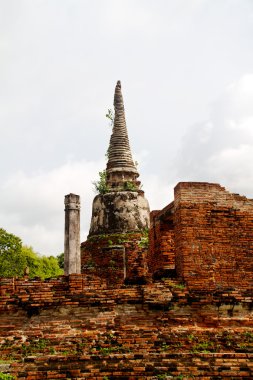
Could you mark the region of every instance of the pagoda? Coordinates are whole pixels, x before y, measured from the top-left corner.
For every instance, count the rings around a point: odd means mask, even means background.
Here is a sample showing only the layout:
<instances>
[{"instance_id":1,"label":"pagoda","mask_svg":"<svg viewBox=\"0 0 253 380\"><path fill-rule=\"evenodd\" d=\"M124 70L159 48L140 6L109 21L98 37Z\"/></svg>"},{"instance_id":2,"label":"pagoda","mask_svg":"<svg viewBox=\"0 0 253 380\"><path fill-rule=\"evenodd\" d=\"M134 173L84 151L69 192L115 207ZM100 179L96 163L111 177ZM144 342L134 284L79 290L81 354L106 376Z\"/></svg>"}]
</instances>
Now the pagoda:
<instances>
[{"instance_id":1,"label":"pagoda","mask_svg":"<svg viewBox=\"0 0 253 380\"><path fill-rule=\"evenodd\" d=\"M148 231L150 224L150 210L139 180L139 173L132 157L126 124L125 113L120 80L116 85L114 97L114 112L113 127L108 150L108 160L105 172L105 182L101 192L96 195L93 201L90 229L87 241L81 244L81 256L82 272L105 280L107 284L119 285L123 283L145 283L147 268L146 262L147 252Z\"/></svg>"},{"instance_id":2,"label":"pagoda","mask_svg":"<svg viewBox=\"0 0 253 380\"><path fill-rule=\"evenodd\" d=\"M128 136L125 117L125 113L120 81L118 81L115 89L114 102L114 111L115 109L113 128L108 151L108 159L106 171L108 187L113 190L121 189L126 189L129 182L133 185L133 188L138 189L140 188L140 182L136 181L139 176L136 166L133 161Z\"/></svg>"},{"instance_id":3,"label":"pagoda","mask_svg":"<svg viewBox=\"0 0 253 380\"><path fill-rule=\"evenodd\" d=\"M118 81L115 89L114 102L114 118L112 134L110 140L108 152L108 160L106 168L106 183L105 192L96 196L93 202L92 216L89 236L98 234L113 233L121 233L142 231L149 227L149 206L148 202L144 196L144 192L141 188L141 184L138 179L139 175L135 164L132 157L126 124L125 113L120 81Z\"/></svg>"}]
</instances>

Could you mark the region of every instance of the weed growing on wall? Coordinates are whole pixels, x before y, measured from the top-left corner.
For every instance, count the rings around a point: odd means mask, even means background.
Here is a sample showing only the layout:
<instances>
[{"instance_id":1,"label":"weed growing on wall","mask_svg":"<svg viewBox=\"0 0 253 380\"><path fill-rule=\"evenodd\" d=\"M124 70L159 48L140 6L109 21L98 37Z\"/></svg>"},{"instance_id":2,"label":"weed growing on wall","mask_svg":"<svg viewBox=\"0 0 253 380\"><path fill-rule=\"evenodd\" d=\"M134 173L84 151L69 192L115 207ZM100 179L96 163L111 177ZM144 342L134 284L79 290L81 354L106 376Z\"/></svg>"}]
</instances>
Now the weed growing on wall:
<instances>
[{"instance_id":1,"label":"weed growing on wall","mask_svg":"<svg viewBox=\"0 0 253 380\"><path fill-rule=\"evenodd\" d=\"M107 111L106 115L105 115L108 120L109 120L109 125L112 129L113 125L115 116L114 111L114 110L109 108Z\"/></svg>"},{"instance_id":2,"label":"weed growing on wall","mask_svg":"<svg viewBox=\"0 0 253 380\"><path fill-rule=\"evenodd\" d=\"M122 189L124 191L137 191L138 189L135 184L130 181L126 181L125 180L124 185Z\"/></svg>"},{"instance_id":3,"label":"weed growing on wall","mask_svg":"<svg viewBox=\"0 0 253 380\"><path fill-rule=\"evenodd\" d=\"M3 373L4 372L0 372L0 380L14 380L15 379L12 375Z\"/></svg>"},{"instance_id":4,"label":"weed growing on wall","mask_svg":"<svg viewBox=\"0 0 253 380\"><path fill-rule=\"evenodd\" d=\"M143 235L140 240L138 244L139 247L142 248L148 248L149 244L149 231L150 230L146 229L143 231Z\"/></svg>"},{"instance_id":5,"label":"weed growing on wall","mask_svg":"<svg viewBox=\"0 0 253 380\"><path fill-rule=\"evenodd\" d=\"M110 190L106 182L106 171L104 170L100 172L99 173L99 179L98 181L94 181L93 183L95 190L98 194L105 194L109 192Z\"/></svg>"}]
</instances>

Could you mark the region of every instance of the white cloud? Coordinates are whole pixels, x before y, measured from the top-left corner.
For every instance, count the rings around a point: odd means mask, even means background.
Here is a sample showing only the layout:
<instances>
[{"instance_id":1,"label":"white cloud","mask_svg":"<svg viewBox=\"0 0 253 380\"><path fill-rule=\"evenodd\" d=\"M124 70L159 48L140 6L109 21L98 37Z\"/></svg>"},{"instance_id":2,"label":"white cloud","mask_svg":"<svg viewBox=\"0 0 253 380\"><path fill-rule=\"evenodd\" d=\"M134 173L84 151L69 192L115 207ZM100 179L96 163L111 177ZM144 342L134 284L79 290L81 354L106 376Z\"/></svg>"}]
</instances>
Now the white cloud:
<instances>
[{"instance_id":1,"label":"white cloud","mask_svg":"<svg viewBox=\"0 0 253 380\"><path fill-rule=\"evenodd\" d=\"M247 74L237 81L228 86L222 97L212 105L210 120L190 127L183 139L182 147L178 158L178 178L181 180L219 182L227 187L229 190L242 193L251 197L253 196L253 168L252 164L253 160L253 74Z\"/></svg>"},{"instance_id":2,"label":"white cloud","mask_svg":"<svg viewBox=\"0 0 253 380\"><path fill-rule=\"evenodd\" d=\"M92 198L91 182L105 164L98 160L106 150L109 139L109 130L104 116L107 108L112 104L114 85L119 78L122 82L131 147L138 152L137 159L140 163L140 178L152 209L163 207L173 199L172 189L179 180L194 180L218 182L248 195L252 194L252 120L253 76L249 74L237 80L253 68L252 33L252 1L168 0L117 0L100 1L71 0L33 1L8 0L0 3L0 150L1 154L0 167L0 226L18 235L41 252L57 254L63 248L63 196L71 191L80 194L84 203L82 207L82 241L88 229ZM222 96L213 106L209 117L208 104L220 94L227 83L231 83ZM182 144L180 140L187 126L193 125L185 134ZM173 159L181 144L181 153L173 163ZM63 165L67 158L72 161ZM199 120L206 120L202 123L195 124Z\"/></svg>"},{"instance_id":3,"label":"white cloud","mask_svg":"<svg viewBox=\"0 0 253 380\"><path fill-rule=\"evenodd\" d=\"M81 195L81 241L85 240L89 230L92 202L95 195L93 188L92 182L98 179L97 173L105 168L105 162L102 160L95 162L79 161L69 162L50 171L37 173L29 175L23 172L18 172L11 176L1 185L0 190L1 195L0 202L0 225L9 232L13 233L22 238L24 244L33 246L35 250L43 254L51 254L56 255L63 251L64 233L64 195L71 192ZM172 200L172 187L161 181L157 175L147 174L141 178L144 184L144 189L152 209L160 209ZM136 155L139 157L148 155L147 151Z\"/></svg>"},{"instance_id":4,"label":"white cloud","mask_svg":"<svg viewBox=\"0 0 253 380\"><path fill-rule=\"evenodd\" d=\"M149 3L149 5L145 7L142 1L138 3L134 0L123 1L121 0L108 0L103 10L103 17L109 28L113 30L118 33L127 33L132 32L137 33L143 31L147 35L154 31L154 13L152 12L152 8Z\"/></svg>"},{"instance_id":5,"label":"white cloud","mask_svg":"<svg viewBox=\"0 0 253 380\"><path fill-rule=\"evenodd\" d=\"M154 210L159 210L163 208L172 201L173 201L174 197L173 192L174 194L174 189L175 183L167 183L163 180L157 175L153 174L147 174L141 177L141 181L143 178L143 185L144 183L143 190L145 191L145 195L149 202L150 207L151 211Z\"/></svg>"},{"instance_id":6,"label":"white cloud","mask_svg":"<svg viewBox=\"0 0 253 380\"><path fill-rule=\"evenodd\" d=\"M94 196L92 181L96 180L96 173L103 168L104 162L91 162L81 161L79 162L70 162L63 165L48 172L37 173L33 175L28 175L23 172L19 172L11 176L0 188L1 195L0 204L0 225L7 230L21 237L24 243L32 246L41 253L48 254L58 254L63 250L64 228L64 195L72 192L80 195L82 207L81 239L85 241L85 236L88 231L92 200Z\"/></svg>"}]
</instances>

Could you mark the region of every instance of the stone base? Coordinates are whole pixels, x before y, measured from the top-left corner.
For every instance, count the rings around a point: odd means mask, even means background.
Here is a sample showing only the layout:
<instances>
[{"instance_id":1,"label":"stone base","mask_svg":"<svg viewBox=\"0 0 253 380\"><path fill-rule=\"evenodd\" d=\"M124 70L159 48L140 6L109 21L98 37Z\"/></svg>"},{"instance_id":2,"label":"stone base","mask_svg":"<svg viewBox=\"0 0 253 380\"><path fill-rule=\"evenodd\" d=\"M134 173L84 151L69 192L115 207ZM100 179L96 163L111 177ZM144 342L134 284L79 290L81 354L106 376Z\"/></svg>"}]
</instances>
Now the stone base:
<instances>
[{"instance_id":1,"label":"stone base","mask_svg":"<svg viewBox=\"0 0 253 380\"><path fill-rule=\"evenodd\" d=\"M92 213L91 224L89 236L94 235L116 233L122 233L142 231L147 228L149 228L150 223L149 218L150 211L149 210L149 205L142 191L123 191L119 192L112 192L105 194L99 194L94 199Z\"/></svg>"}]
</instances>

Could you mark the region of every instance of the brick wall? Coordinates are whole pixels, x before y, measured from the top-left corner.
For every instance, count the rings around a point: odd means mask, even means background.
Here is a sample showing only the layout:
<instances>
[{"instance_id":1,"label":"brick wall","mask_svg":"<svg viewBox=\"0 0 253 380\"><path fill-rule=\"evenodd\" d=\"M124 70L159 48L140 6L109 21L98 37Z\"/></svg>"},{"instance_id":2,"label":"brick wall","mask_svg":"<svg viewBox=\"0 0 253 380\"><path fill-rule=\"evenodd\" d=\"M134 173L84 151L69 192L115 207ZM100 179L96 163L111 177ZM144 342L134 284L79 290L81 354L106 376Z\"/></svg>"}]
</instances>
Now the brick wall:
<instances>
[{"instance_id":1,"label":"brick wall","mask_svg":"<svg viewBox=\"0 0 253 380\"><path fill-rule=\"evenodd\" d=\"M26 359L24 364L14 365L10 366L13 374L19 379L37 380L42 379L74 379L99 380L110 379L132 380L179 379L232 380L248 380L252 379L252 364L253 354L193 354L189 353L179 354L154 353L150 354L142 353L144 354L112 354L110 357L101 355L81 355L78 357L73 356L43 357L38 358L34 357Z\"/></svg>"},{"instance_id":2,"label":"brick wall","mask_svg":"<svg viewBox=\"0 0 253 380\"><path fill-rule=\"evenodd\" d=\"M82 244L82 274L66 276L46 280L23 278L0 279L0 372L10 372L18 379L98 379L189 379L253 379L253 299L252 294L253 266L253 201L228 192L218 184L198 183L179 183L175 189L175 200L162 210L153 212L151 216L150 245L148 253L144 234L113 234L94 237Z\"/></svg>"},{"instance_id":3,"label":"brick wall","mask_svg":"<svg viewBox=\"0 0 253 380\"><path fill-rule=\"evenodd\" d=\"M253 288L253 201L241 196L229 193L221 185L205 183L188 183L179 183L175 189L174 213L176 270L178 275L191 288L199 291L231 288L238 288L246 291Z\"/></svg>"},{"instance_id":4,"label":"brick wall","mask_svg":"<svg viewBox=\"0 0 253 380\"><path fill-rule=\"evenodd\" d=\"M18 379L98 379L103 380L106 375L110 379L159 379L159 375L169 376L173 378L188 377L219 379L225 376L238 379L248 379L252 377L253 334L252 299L234 291L214 294L207 292L195 293L180 285L178 281L169 279L144 285L136 285L107 288L105 281L92 279L83 274L64 276L46 281L22 279L0 279L0 357L6 371L11 372Z\"/></svg>"},{"instance_id":5,"label":"brick wall","mask_svg":"<svg viewBox=\"0 0 253 380\"><path fill-rule=\"evenodd\" d=\"M150 276L154 278L161 278L174 271L175 267L175 257L174 234L173 207L173 202L161 211L152 211L150 215L149 247L147 258L148 268Z\"/></svg>"},{"instance_id":6,"label":"brick wall","mask_svg":"<svg viewBox=\"0 0 253 380\"><path fill-rule=\"evenodd\" d=\"M209 291L222 290L233 287L248 292L253 288L253 201L237 194L231 194L218 184L190 182L185 183L181 182L175 188L175 198L173 202L160 211L151 212L150 247L147 260L150 274L155 278L165 276L172 276L174 267L176 271L176 276L184 282L192 289L200 291Z\"/></svg>"},{"instance_id":7,"label":"brick wall","mask_svg":"<svg viewBox=\"0 0 253 380\"><path fill-rule=\"evenodd\" d=\"M94 274L105 280L108 285L119 286L124 283L147 283L147 269L146 258L147 248L145 242L142 240L146 234L140 233L125 233L123 234L119 234L97 235L93 236L81 245L81 271L92 276Z\"/></svg>"}]
</instances>

